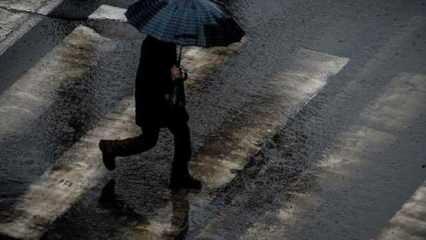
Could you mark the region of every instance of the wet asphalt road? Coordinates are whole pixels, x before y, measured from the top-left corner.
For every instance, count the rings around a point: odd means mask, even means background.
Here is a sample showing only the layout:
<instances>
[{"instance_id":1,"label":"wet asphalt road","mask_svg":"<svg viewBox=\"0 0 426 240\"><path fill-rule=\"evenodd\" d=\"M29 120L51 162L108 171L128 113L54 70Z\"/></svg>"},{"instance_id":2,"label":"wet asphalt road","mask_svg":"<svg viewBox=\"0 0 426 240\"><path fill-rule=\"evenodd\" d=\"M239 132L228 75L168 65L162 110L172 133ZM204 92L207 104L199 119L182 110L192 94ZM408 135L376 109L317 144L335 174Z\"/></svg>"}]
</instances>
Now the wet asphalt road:
<instances>
[{"instance_id":1,"label":"wet asphalt road","mask_svg":"<svg viewBox=\"0 0 426 240\"><path fill-rule=\"evenodd\" d=\"M349 59L348 64L336 75L331 77L319 93L284 123L277 134L264 145L261 152L240 171L233 180L220 188L206 189L200 194L171 195L166 188L172 151L170 134L163 132L159 146L151 152L120 161L119 168L115 173L108 175L50 227L43 239L172 239L184 236L188 239L373 239L425 179L425 170L420 167L426 160L424 148L426 140L426 99L421 97L411 119L403 126L398 125L389 131L396 140L379 152L366 150L363 158L368 160L368 164L349 165L344 174L319 167L326 157L338 152L347 135L366 124L365 109L376 103L394 80L398 83L400 72L425 76L426 42L426 7L424 1L327 1L235 0L229 5L248 33L247 41L237 55L233 56L217 71L190 91L189 104L196 154L203 146L207 138L220 128L222 123L242 109L250 113L250 103L256 104L256 91L269 83L269 79L285 70L297 50L302 48ZM133 79L141 40L110 36L114 40L102 47L95 67L84 76L92 81L65 83L55 96L51 107L24 129L13 135L1 136L2 146L8 146L0 155L3 164L0 178L1 208L8 209L25 190L67 150L124 98L131 96ZM130 1L112 1L70 1L51 14L54 18L66 18L67 20L48 18L0 58L2 78L1 91L5 91L21 76L57 44L102 3L125 7ZM181 234L151 236L144 226L152 222L160 224L170 213L178 225L189 221L189 229L181 226ZM115 211L99 203L100 193L111 194L109 189L104 187L111 178L115 179L115 195L125 207ZM219 102L222 108L210 107L209 102ZM381 125L368 123L373 129L382 129ZM286 217L277 218L276 212L283 212ZM244 121L237 118L237 124L244 126ZM252 89L248 92L238 91L245 88ZM288 213L291 208L296 209L292 215Z\"/></svg>"}]
</instances>

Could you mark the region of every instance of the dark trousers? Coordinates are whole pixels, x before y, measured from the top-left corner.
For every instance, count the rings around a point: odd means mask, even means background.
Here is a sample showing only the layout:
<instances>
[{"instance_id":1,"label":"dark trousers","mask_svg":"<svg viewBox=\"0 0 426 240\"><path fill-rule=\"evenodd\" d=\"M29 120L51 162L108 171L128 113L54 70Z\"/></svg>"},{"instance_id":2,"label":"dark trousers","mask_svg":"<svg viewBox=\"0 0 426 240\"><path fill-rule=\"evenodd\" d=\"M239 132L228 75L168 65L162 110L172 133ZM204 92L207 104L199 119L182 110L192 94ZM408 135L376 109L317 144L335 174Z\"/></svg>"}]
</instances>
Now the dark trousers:
<instances>
[{"instance_id":1,"label":"dark trousers","mask_svg":"<svg viewBox=\"0 0 426 240\"><path fill-rule=\"evenodd\" d=\"M190 130L186 119L174 119L171 121L166 121L166 127L170 130L174 137L174 158L172 166L172 177L177 177L189 174L188 169L188 164L191 158L192 151L191 150L191 145ZM158 140L160 125L155 123L150 124L142 124L142 134L136 137L120 140L117 143L114 151L117 156L128 156L144 152L149 150L155 146Z\"/></svg>"}]
</instances>

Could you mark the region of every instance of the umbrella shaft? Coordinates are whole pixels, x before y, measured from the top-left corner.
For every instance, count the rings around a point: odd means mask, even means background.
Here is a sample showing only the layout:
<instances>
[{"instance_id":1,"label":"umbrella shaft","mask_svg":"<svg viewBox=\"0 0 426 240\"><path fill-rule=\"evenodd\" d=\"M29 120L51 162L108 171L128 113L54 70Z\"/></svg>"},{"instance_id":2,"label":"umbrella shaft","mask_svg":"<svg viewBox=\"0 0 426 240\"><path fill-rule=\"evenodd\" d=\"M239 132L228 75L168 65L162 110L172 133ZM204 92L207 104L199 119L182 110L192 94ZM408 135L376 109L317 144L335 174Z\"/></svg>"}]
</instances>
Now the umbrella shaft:
<instances>
[{"instance_id":1,"label":"umbrella shaft","mask_svg":"<svg viewBox=\"0 0 426 240\"><path fill-rule=\"evenodd\" d=\"M177 63L178 67L182 66L181 65L181 61L182 57L183 47L181 46L179 46Z\"/></svg>"}]
</instances>

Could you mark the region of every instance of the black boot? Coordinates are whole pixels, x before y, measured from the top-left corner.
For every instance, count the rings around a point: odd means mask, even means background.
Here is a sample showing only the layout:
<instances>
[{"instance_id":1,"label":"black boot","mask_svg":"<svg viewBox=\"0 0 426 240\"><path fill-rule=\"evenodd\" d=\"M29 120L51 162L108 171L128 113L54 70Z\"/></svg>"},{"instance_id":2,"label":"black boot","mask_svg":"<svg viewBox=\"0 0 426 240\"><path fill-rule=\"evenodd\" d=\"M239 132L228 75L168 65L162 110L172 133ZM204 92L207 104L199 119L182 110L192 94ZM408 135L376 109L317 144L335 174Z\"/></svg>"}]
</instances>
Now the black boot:
<instances>
[{"instance_id":1,"label":"black boot","mask_svg":"<svg viewBox=\"0 0 426 240\"><path fill-rule=\"evenodd\" d=\"M99 147L102 152L103 156L103 162L105 166L108 170L114 170L116 166L115 165L115 158L119 156L122 157L128 156L140 153L149 149L153 147L156 142L156 138L148 138L141 135L141 136L119 140L101 140L99 143Z\"/></svg>"},{"instance_id":2,"label":"black boot","mask_svg":"<svg viewBox=\"0 0 426 240\"><path fill-rule=\"evenodd\" d=\"M107 169L111 171L115 169L116 167L115 163L115 159L116 155L114 153L114 144L117 144L116 141L112 140L101 140L99 143L99 147L102 152L102 159L104 164Z\"/></svg>"},{"instance_id":3,"label":"black boot","mask_svg":"<svg viewBox=\"0 0 426 240\"><path fill-rule=\"evenodd\" d=\"M171 178L170 179L169 188L173 191L177 191L181 189L188 189L200 191L202 188L202 182L192 177L189 173L187 169L183 169L181 170L172 170Z\"/></svg>"}]
</instances>

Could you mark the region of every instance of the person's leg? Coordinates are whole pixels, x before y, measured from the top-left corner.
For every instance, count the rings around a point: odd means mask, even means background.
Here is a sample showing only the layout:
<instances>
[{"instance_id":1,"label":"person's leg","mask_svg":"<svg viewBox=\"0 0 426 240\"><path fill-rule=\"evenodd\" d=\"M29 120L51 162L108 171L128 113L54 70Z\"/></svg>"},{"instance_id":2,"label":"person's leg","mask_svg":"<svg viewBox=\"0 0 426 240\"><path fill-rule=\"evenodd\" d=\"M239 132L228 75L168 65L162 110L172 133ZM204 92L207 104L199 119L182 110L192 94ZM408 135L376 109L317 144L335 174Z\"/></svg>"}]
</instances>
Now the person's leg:
<instances>
[{"instance_id":1,"label":"person's leg","mask_svg":"<svg viewBox=\"0 0 426 240\"><path fill-rule=\"evenodd\" d=\"M121 157L128 156L136 154L147 151L155 146L158 139L159 131L159 127L155 125L149 125L151 126L144 125L142 129L142 134L136 137L129 138L120 140L100 140L99 146L103 154L103 161L107 169L111 170L115 169L115 157L119 156Z\"/></svg>"},{"instance_id":2,"label":"person's leg","mask_svg":"<svg viewBox=\"0 0 426 240\"><path fill-rule=\"evenodd\" d=\"M172 169L170 183L170 188L173 189L186 188L201 189L201 182L191 177L188 167L192 154L191 143L190 130L186 120L182 120L178 121L175 121L168 124L168 127L174 136L174 146L175 144L174 159L172 165Z\"/></svg>"},{"instance_id":3,"label":"person's leg","mask_svg":"<svg viewBox=\"0 0 426 240\"><path fill-rule=\"evenodd\" d=\"M174 147L175 145L174 154L174 158L172 166L173 172L177 172L185 174L189 173L188 172L188 164L191 158L192 153L191 144L190 131L189 127L186 122L179 122L181 123L176 123L169 125L169 129L174 136Z\"/></svg>"}]
</instances>

